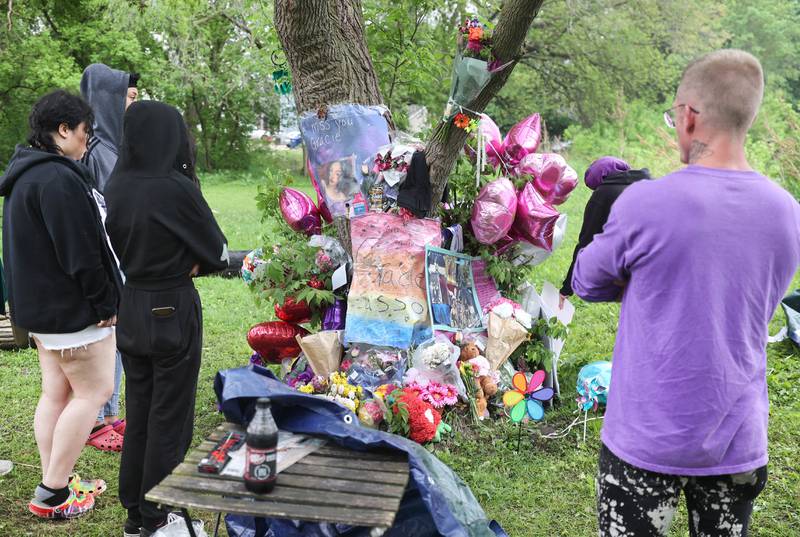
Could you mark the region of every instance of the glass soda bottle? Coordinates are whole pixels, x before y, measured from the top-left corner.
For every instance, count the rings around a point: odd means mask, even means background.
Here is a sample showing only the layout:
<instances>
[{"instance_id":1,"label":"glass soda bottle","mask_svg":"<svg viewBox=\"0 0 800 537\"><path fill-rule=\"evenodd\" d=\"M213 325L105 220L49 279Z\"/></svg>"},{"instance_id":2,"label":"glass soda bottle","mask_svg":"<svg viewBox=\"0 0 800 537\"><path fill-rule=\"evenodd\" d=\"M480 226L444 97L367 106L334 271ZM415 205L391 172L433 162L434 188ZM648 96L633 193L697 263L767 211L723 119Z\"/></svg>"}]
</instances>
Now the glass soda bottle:
<instances>
[{"instance_id":1,"label":"glass soda bottle","mask_svg":"<svg viewBox=\"0 0 800 537\"><path fill-rule=\"evenodd\" d=\"M247 429L246 444L246 460L244 478L246 489L252 492L262 494L271 492L275 485L277 477L276 467L277 457L278 430L273 418L269 398L259 398L256 403L256 411Z\"/></svg>"}]
</instances>

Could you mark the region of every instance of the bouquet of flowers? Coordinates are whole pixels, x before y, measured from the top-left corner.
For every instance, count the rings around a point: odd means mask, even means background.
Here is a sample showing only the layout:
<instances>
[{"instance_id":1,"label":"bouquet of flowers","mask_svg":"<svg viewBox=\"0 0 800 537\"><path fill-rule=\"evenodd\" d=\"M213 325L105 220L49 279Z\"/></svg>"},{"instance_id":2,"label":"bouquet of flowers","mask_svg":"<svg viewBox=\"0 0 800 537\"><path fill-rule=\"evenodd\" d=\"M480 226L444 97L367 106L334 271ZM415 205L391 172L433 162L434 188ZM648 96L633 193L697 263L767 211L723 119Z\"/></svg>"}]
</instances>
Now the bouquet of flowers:
<instances>
[{"instance_id":1,"label":"bouquet of flowers","mask_svg":"<svg viewBox=\"0 0 800 537\"><path fill-rule=\"evenodd\" d=\"M489 61L491 57L492 36L490 30L476 18L468 19L458 28L459 36L459 48L463 56Z\"/></svg>"}]
</instances>

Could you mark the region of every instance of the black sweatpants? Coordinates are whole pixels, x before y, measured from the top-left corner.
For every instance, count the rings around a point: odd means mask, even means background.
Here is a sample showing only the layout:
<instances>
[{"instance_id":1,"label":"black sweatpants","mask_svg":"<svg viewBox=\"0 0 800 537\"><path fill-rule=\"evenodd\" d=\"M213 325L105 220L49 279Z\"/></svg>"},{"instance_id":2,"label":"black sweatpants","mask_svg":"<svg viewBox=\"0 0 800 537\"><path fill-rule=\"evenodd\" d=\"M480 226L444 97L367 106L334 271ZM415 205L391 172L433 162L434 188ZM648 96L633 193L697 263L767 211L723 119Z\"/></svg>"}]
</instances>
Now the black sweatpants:
<instances>
[{"instance_id":1,"label":"black sweatpants","mask_svg":"<svg viewBox=\"0 0 800 537\"><path fill-rule=\"evenodd\" d=\"M697 477L662 474L637 468L621 460L604 445L601 447L597 485L599 533L601 537L611 536L624 537L658 537L667 536L674 515L677 509L682 490L686 498L689 521L689 532L692 537L746 537L754 501L766 485L767 477L767 466L739 474Z\"/></svg>"},{"instance_id":2,"label":"black sweatpants","mask_svg":"<svg viewBox=\"0 0 800 537\"><path fill-rule=\"evenodd\" d=\"M151 531L165 520L166 513L144 498L146 493L165 478L184 458L192 439L195 399L202 347L202 315L200 297L189 279L178 287L159 289L125 286L118 315L117 336L126 377L126 427L120 469L119 498L131 521Z\"/></svg>"}]
</instances>

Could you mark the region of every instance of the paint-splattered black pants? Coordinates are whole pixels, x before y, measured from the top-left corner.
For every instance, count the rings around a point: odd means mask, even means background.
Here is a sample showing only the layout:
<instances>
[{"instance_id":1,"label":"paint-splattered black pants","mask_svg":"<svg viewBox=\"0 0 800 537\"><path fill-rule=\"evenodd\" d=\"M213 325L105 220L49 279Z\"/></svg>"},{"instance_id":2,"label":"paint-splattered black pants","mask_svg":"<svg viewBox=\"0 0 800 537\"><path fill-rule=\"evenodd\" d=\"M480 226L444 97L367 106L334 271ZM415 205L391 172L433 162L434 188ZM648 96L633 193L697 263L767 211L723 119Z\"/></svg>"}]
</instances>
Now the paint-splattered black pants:
<instances>
[{"instance_id":1,"label":"paint-splattered black pants","mask_svg":"<svg viewBox=\"0 0 800 537\"><path fill-rule=\"evenodd\" d=\"M597 485L599 537L657 537L666 536L679 503L681 491L685 494L690 524L690 536L695 537L746 537L754 500L763 489L767 479L767 467L739 474L716 476L693 477L662 474L648 471L635 467L621 460L603 444L600 454Z\"/></svg>"}]
</instances>

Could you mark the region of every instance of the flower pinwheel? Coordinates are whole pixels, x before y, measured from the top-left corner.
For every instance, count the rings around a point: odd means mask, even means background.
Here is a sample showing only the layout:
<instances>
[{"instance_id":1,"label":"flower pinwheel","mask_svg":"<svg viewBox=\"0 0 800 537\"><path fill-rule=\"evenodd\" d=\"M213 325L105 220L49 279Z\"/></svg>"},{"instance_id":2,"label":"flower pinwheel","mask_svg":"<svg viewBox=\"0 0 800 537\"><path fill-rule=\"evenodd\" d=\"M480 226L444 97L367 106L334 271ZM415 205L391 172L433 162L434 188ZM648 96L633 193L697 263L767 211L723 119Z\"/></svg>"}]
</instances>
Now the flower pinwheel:
<instances>
[{"instance_id":1,"label":"flower pinwheel","mask_svg":"<svg viewBox=\"0 0 800 537\"><path fill-rule=\"evenodd\" d=\"M541 402L551 400L554 394L552 388L542 388L546 375L542 369L534 372L529 382L524 373L519 372L515 373L512 379L513 389L503 393L503 404L510 409L510 417L513 423L520 423L526 415L532 420L539 421L544 417L544 408Z\"/></svg>"}]
</instances>

